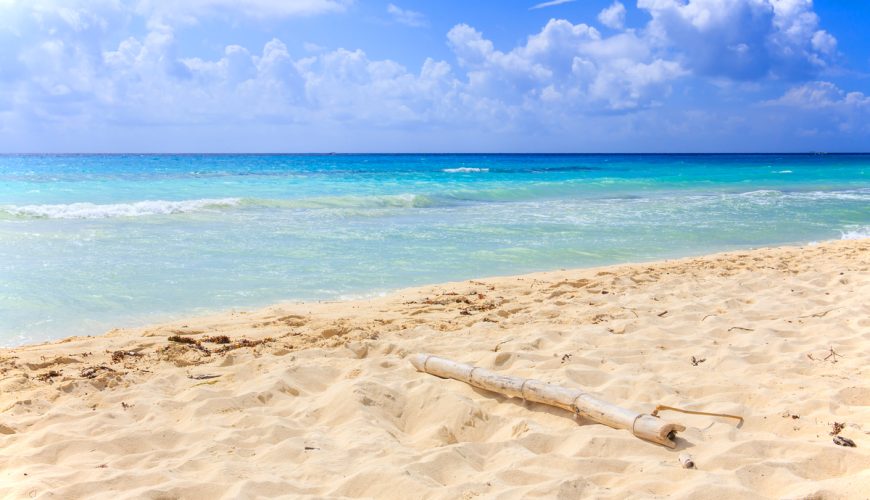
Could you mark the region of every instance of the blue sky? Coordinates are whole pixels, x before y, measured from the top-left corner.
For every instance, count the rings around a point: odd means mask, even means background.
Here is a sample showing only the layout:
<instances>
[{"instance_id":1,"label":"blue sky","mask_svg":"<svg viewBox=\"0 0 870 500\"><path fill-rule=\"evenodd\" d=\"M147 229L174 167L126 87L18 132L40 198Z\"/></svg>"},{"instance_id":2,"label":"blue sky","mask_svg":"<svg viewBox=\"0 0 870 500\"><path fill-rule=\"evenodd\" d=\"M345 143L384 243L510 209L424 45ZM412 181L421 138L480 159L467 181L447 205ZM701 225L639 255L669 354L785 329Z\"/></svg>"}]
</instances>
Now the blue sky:
<instances>
[{"instance_id":1,"label":"blue sky","mask_svg":"<svg viewBox=\"0 0 870 500\"><path fill-rule=\"evenodd\" d=\"M0 152L603 152L866 151L870 132L870 39L863 33L870 22L870 2L859 0L666 0L606 1L283 0L0 0Z\"/></svg>"}]
</instances>

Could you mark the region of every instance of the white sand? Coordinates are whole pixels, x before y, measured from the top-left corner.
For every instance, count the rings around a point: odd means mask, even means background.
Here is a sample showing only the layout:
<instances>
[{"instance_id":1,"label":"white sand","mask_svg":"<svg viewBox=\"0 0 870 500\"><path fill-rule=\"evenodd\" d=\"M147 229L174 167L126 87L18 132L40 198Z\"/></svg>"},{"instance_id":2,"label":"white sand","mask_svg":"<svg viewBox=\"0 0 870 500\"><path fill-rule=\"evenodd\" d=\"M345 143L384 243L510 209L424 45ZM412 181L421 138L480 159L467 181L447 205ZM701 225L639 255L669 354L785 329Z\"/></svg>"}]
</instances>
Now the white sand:
<instances>
[{"instance_id":1,"label":"white sand","mask_svg":"<svg viewBox=\"0 0 870 500\"><path fill-rule=\"evenodd\" d=\"M870 239L798 248L765 249L659 263L549 273L448 284L404 291L383 299L342 303L282 305L251 313L233 313L135 330L0 351L0 498L249 498L257 496L419 498L633 497L774 498L868 498L870 481ZM568 412L503 397L415 371L405 357L422 350L509 374L585 388L617 404L645 412L660 404L743 415L747 422L739 429L728 419L667 413L663 416L687 425L676 451L642 441L627 432L572 418ZM166 340L177 333L194 339L217 334L253 340L274 337L272 342L209 355L194 347ZM857 448L836 446L830 434L834 421L846 424L840 434L855 441ZM676 460L681 451L693 454L698 469L684 470ZM111 353L121 350L139 353L115 358ZM203 342L210 351L222 346Z\"/></svg>"}]
</instances>

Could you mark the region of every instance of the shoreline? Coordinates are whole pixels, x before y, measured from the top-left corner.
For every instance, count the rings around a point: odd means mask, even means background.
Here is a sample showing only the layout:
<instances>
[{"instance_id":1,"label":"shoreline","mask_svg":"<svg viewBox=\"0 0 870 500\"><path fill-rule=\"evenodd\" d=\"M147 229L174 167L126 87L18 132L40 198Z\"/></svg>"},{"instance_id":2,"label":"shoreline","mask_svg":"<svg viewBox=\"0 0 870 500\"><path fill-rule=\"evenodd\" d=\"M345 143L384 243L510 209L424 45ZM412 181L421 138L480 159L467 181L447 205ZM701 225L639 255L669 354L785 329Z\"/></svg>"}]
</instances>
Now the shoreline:
<instances>
[{"instance_id":1,"label":"shoreline","mask_svg":"<svg viewBox=\"0 0 870 500\"><path fill-rule=\"evenodd\" d=\"M799 249L848 241L870 241L870 237L852 238L843 237L838 239L766 245L739 249L733 249L700 254L651 259L585 267L559 268L516 274L498 274L403 287L377 292L353 293L340 298L317 300L293 299L272 301L262 305L222 307L218 308L202 307L200 313L195 311L166 314L144 314L143 317L153 316L154 320L145 320L137 324L126 326L114 326L100 333L88 334L75 334L42 341L31 342L10 346L0 346L0 351L64 342L74 339L98 338L119 331L142 331L158 328L162 326L201 321L230 314L253 314L270 309L311 304L336 304L361 303L389 298L396 295L432 288L476 281L499 280L538 275L573 272L589 272L614 268L631 267L670 263L764 250L783 249Z\"/></svg>"},{"instance_id":2,"label":"shoreline","mask_svg":"<svg viewBox=\"0 0 870 500\"><path fill-rule=\"evenodd\" d=\"M724 252L698 257L486 278L407 288L373 299L332 302L284 302L253 311L234 311L0 350L0 496L130 497L155 496L199 497L272 495L401 497L412 491L429 497L568 495L620 497L633 495L785 497L855 497L870 488L870 372L865 362L870 352L870 280L870 238ZM407 356L424 351L496 371L585 389L619 405L646 413L657 404L744 416L740 429L726 419L676 414L662 415L687 426L676 452L641 441L623 431L572 419L570 413L508 399L414 371ZM839 434L856 442L857 449L834 445L831 434L840 423ZM677 452L691 452L698 470L682 469Z\"/></svg>"}]
</instances>

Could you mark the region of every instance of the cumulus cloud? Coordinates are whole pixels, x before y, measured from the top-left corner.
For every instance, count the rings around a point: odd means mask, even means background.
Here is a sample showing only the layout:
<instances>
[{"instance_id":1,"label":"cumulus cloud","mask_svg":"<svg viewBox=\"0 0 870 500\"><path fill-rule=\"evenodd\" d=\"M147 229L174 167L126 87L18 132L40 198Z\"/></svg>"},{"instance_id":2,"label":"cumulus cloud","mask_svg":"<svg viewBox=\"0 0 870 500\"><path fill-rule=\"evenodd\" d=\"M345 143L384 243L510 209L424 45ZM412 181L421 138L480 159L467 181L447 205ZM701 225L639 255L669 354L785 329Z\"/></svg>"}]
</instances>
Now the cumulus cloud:
<instances>
[{"instance_id":1,"label":"cumulus cloud","mask_svg":"<svg viewBox=\"0 0 870 500\"><path fill-rule=\"evenodd\" d=\"M426 25L426 21L425 17L422 13L401 8L392 3L387 5L387 11L396 22L412 27L421 27Z\"/></svg>"},{"instance_id":2,"label":"cumulus cloud","mask_svg":"<svg viewBox=\"0 0 870 500\"><path fill-rule=\"evenodd\" d=\"M702 75L744 80L770 77L800 80L828 66L836 45L836 38L819 28L819 19L812 8L812 0L666 0L638 0L638 7L649 12L652 18L647 30L659 43L681 53L686 67Z\"/></svg>"},{"instance_id":3,"label":"cumulus cloud","mask_svg":"<svg viewBox=\"0 0 870 500\"><path fill-rule=\"evenodd\" d=\"M612 29L623 29L626 12L625 6L620 1L616 1L608 7L602 10L598 15L598 19L601 24Z\"/></svg>"},{"instance_id":4,"label":"cumulus cloud","mask_svg":"<svg viewBox=\"0 0 870 500\"><path fill-rule=\"evenodd\" d=\"M845 110L870 109L870 97L861 92L845 92L833 83L824 81L815 81L791 88L783 95L777 99L767 102L768 105L785 106L809 109L826 109L837 108Z\"/></svg>"},{"instance_id":5,"label":"cumulus cloud","mask_svg":"<svg viewBox=\"0 0 870 500\"><path fill-rule=\"evenodd\" d=\"M654 56L635 33L625 33L611 37L603 37L594 27L553 19L540 32L529 37L525 44L506 52L496 50L492 42L469 25L457 25L448 34L448 40L461 66L468 71L468 92L498 97L528 104L540 100L588 110L622 110L635 109L653 103L657 97L667 93L669 83L686 74L679 63Z\"/></svg>"},{"instance_id":6,"label":"cumulus cloud","mask_svg":"<svg viewBox=\"0 0 870 500\"><path fill-rule=\"evenodd\" d=\"M273 123L410 130L419 127L454 129L459 125L491 131L515 130L563 130L606 117L623 117L622 127L638 122L633 118L667 105L681 87L702 81L736 81L734 87L808 75L814 80L837 54L837 39L821 28L808 0L639 0L638 5L652 16L647 26L625 29L625 7L618 0L599 13L600 24L620 31L603 33L591 25L555 18L514 46L499 46L474 26L459 23L445 34L450 53L446 60L425 59L408 65L368 55L361 47L331 49L309 44L293 49L278 37L257 45L229 43L207 56L189 53L179 41L188 25L180 20L232 13L253 18L310 15L338 12L349 7L349 0L266 1L197 0L185 3L149 0L126 4L116 0L15 2L0 15L0 130L11 130L15 122L84 129L95 122L120 127L132 124L208 125L212 124ZM806 109L867 109L868 97L858 92L846 93L827 81L796 86L761 110L781 105ZM423 16L390 3L388 13L404 24L425 23ZM130 18L145 30L134 35L116 28L130 25Z\"/></svg>"}]
</instances>

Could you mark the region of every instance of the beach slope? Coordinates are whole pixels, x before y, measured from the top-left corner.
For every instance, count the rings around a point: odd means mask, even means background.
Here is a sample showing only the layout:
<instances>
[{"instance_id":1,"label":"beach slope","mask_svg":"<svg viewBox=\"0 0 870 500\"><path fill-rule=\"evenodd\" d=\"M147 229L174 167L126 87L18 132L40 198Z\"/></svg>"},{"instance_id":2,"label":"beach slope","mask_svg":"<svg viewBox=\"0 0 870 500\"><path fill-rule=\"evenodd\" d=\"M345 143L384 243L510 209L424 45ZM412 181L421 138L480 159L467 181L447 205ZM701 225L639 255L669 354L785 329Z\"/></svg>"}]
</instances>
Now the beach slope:
<instances>
[{"instance_id":1,"label":"beach slope","mask_svg":"<svg viewBox=\"0 0 870 500\"><path fill-rule=\"evenodd\" d=\"M672 261L476 280L405 290L383 298L356 302L283 304L252 312L235 312L0 351L0 498L248 498L257 496L418 498L647 497L673 495L712 498L867 498L870 477L870 239L727 253ZM687 426L674 450L642 441L623 431L575 418L565 411L498 395L416 371L406 358L417 352L427 352L509 374L585 389L613 403L647 413L658 404L745 417L742 427L727 418L667 413L662 416ZM691 453L697 469L683 469L678 454ZM835 445L835 434L854 441L856 448Z\"/></svg>"}]
</instances>

